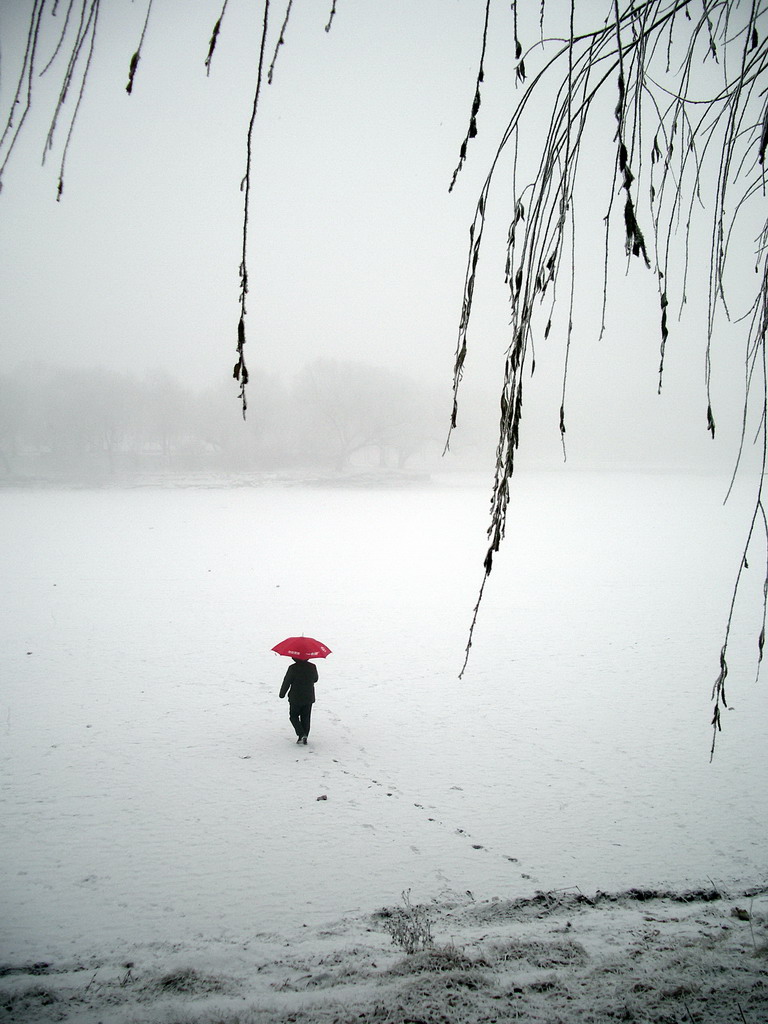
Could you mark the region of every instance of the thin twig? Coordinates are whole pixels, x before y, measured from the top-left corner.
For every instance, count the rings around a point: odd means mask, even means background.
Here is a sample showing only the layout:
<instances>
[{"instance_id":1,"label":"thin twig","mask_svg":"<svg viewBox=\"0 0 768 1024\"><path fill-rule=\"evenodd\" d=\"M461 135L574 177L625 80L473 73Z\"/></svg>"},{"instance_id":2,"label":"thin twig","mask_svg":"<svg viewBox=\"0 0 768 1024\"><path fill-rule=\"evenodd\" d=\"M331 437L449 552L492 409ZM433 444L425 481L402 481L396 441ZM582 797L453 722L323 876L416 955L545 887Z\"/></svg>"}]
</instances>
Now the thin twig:
<instances>
[{"instance_id":1,"label":"thin twig","mask_svg":"<svg viewBox=\"0 0 768 1024\"><path fill-rule=\"evenodd\" d=\"M222 22L224 17L229 0L225 0L218 18L213 27L211 36L209 42L208 51L205 62L206 71L206 75L209 76L214 52L217 44Z\"/></svg>"},{"instance_id":2,"label":"thin twig","mask_svg":"<svg viewBox=\"0 0 768 1024\"><path fill-rule=\"evenodd\" d=\"M154 0L148 0L147 10L143 27L138 47L132 56L129 67L129 77L126 89L127 93L131 94L133 89L134 81L147 31L151 11Z\"/></svg>"},{"instance_id":3,"label":"thin twig","mask_svg":"<svg viewBox=\"0 0 768 1024\"><path fill-rule=\"evenodd\" d=\"M280 48L284 45L286 32L292 8L293 0L288 0L284 18L269 69L267 78L268 84L272 84L274 71Z\"/></svg>"},{"instance_id":4,"label":"thin twig","mask_svg":"<svg viewBox=\"0 0 768 1024\"><path fill-rule=\"evenodd\" d=\"M468 129L460 148L460 154L458 163L454 171L449 188L449 192L453 190L457 178L465 162L469 140L477 136L477 117L481 103L481 86L484 80L484 64L487 42L490 7L490 0L486 0L481 53Z\"/></svg>"}]
</instances>

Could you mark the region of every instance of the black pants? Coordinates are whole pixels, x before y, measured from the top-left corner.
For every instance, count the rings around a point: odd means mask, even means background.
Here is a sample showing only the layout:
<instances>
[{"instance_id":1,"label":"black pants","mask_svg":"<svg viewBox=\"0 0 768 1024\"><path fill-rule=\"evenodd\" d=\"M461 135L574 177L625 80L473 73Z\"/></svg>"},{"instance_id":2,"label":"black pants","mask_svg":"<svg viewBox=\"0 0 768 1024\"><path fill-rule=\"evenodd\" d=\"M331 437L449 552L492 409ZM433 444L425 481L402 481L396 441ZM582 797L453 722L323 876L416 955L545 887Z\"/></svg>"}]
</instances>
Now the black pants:
<instances>
[{"instance_id":1,"label":"black pants","mask_svg":"<svg viewBox=\"0 0 768 1024\"><path fill-rule=\"evenodd\" d=\"M291 703L289 706L289 715L290 721L293 726L298 737L308 736L310 731L310 723L312 707L312 703L304 704L297 704Z\"/></svg>"}]
</instances>

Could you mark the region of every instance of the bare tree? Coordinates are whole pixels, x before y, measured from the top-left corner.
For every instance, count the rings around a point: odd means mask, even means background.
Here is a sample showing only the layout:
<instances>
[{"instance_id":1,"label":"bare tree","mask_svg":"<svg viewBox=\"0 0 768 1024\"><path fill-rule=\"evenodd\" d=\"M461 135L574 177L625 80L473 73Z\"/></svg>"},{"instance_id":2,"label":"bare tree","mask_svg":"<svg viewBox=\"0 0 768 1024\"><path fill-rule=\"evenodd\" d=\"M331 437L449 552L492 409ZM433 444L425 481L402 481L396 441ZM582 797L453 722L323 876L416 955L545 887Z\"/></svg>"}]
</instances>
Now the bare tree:
<instances>
[{"instance_id":1,"label":"bare tree","mask_svg":"<svg viewBox=\"0 0 768 1024\"><path fill-rule=\"evenodd\" d=\"M766 378L765 337L768 320L768 223L765 216L765 158L768 147L768 38L765 0L605 0L603 5L566 0L541 0L539 5L511 2L515 31L513 59L519 90L479 197L472 225L455 360L452 427L456 425L459 392L466 360L479 256L484 243L491 189L505 161L511 164L514 183L504 264L510 311L510 338L500 391L500 417L485 573L465 650L468 658L484 588L505 533L511 479L520 438L524 388L535 366L535 346L547 338L556 315L564 317L566 338L559 422L565 444L568 361L573 336L573 309L585 238L604 237L604 305L609 293L609 271L617 262L637 260L653 276L658 297L659 388L663 381L665 353L673 320L684 311L691 279L703 268L707 279L705 428L714 436L717 423L710 390L710 345L721 319L742 325L745 394L742 448L755 420L764 471L766 452ZM57 186L61 198L66 158L96 42L101 0L32 0L23 66L0 141L0 180L30 111L38 70L64 68L46 142L49 152L70 91L78 97L70 106ZM260 96L288 34L292 0L263 1L259 50L246 143L240 300L235 371L244 413L248 373L245 361L248 233L253 139ZM726 701L727 652L736 599L751 542L756 535L768 536L760 471L720 657L720 670L713 689L713 751ZM501 3L486 0L483 23L478 26L479 67L468 127L450 187L457 181L478 128L484 88L484 59ZM576 220L584 178L603 186L602 223L582 226ZM755 266L751 297L740 308L727 273L736 257ZM45 18L58 17L59 35L54 56L43 66L39 51ZM127 91L132 91L153 4L147 0L142 33L129 63ZM225 0L211 34L205 65L209 71L229 0ZM543 122L545 128L531 170L521 156ZM765 639L765 601L757 649L758 670ZM328 32L336 13L336 0L329 0ZM524 22L535 7L537 22Z\"/></svg>"},{"instance_id":2,"label":"bare tree","mask_svg":"<svg viewBox=\"0 0 768 1024\"><path fill-rule=\"evenodd\" d=\"M345 470L356 453L369 449L378 451L381 461L389 448L397 455L397 468L401 469L409 457L430 441L431 415L428 393L402 374L358 362L318 359L306 366L296 377L289 400L290 417L297 446L318 464L329 458L336 473Z\"/></svg>"},{"instance_id":3,"label":"bare tree","mask_svg":"<svg viewBox=\"0 0 768 1024\"><path fill-rule=\"evenodd\" d=\"M453 427L456 423L459 389L464 369L476 276L491 189L503 154L511 150L516 180L504 265L511 313L511 337L505 365L485 573L466 648L468 658L483 590L505 532L511 480L520 438L524 385L535 364L535 342L548 336L556 308L564 305L568 322L559 431L565 443L568 356L573 334L572 314L583 241L576 228L579 187L586 174L593 183L605 163L590 131L594 119L605 126L605 109L613 109L607 141L613 150L604 180L604 312L608 293L608 267L616 259L611 228L619 218L625 257L641 260L657 280L661 389L672 302L683 311L689 281L703 255L707 266L706 426L714 438L715 417L710 396L710 351L718 318L743 322L745 389L742 447L752 411L756 406L762 465L720 656L720 670L713 691L713 752L726 700L727 652L736 599L749 546L756 531L767 532L762 490L766 455L766 376L765 337L768 324L768 221L765 216L765 153L768 146L767 39L759 33L768 30L765 5L751 0L632 0L608 3L604 23L579 27L575 0L556 8L563 17L556 37L544 35L544 3L538 39L526 50L517 35L518 3L514 2L516 70L522 88L480 194L472 226L455 363ZM756 281L747 308L733 309L727 274L731 260L743 262L746 254L755 267ZM546 134L530 181L517 176L518 148L534 129L543 107L548 113ZM475 96L454 182L476 130L484 74L482 55ZM765 644L765 578L762 627L757 644L758 667ZM744 224L752 228L752 253L744 254ZM488 0L483 35L484 55L492 6Z\"/></svg>"}]
</instances>

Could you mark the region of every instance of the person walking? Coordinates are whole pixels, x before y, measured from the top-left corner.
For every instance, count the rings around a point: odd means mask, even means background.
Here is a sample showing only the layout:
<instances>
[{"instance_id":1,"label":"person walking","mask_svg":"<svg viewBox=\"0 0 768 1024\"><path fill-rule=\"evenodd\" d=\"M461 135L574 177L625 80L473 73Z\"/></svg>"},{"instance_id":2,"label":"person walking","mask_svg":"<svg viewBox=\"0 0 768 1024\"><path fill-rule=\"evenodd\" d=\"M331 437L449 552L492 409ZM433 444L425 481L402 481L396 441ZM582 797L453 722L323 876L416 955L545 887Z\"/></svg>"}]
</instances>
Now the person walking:
<instances>
[{"instance_id":1,"label":"person walking","mask_svg":"<svg viewBox=\"0 0 768 1024\"><path fill-rule=\"evenodd\" d=\"M312 662L294 657L285 675L279 694L281 699L288 695L289 707L289 718L297 736L296 743L306 745L310 729L312 706L315 701L315 692L314 685L318 678L317 668Z\"/></svg>"}]
</instances>

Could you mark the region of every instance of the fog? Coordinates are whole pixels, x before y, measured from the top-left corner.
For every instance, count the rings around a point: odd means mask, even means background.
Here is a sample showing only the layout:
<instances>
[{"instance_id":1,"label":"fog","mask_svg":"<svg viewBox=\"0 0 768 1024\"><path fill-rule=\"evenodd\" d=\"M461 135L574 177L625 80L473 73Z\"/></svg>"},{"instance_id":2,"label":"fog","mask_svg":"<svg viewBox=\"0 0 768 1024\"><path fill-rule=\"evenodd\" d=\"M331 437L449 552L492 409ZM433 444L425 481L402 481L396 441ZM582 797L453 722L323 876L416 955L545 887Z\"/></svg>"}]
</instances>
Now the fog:
<instances>
[{"instance_id":1,"label":"fog","mask_svg":"<svg viewBox=\"0 0 768 1024\"><path fill-rule=\"evenodd\" d=\"M416 468L431 468L442 451L450 414L452 370L470 226L477 197L515 98L511 13L500 5L489 33L479 130L453 192L447 191L467 126L480 54L485 5L465 0L340 3L327 33L330 4L294 4L271 84L263 88L254 135L246 359L254 380L248 421L242 424L232 372L235 357L247 126L251 112L261 25L250 5L228 4L209 76L203 64L220 3L153 5L131 96L126 91L130 59L143 33L146 4L102 4L91 71L68 148L61 202L55 191L77 89L73 85L44 164L41 159L59 84L56 67L34 81L32 107L3 173L0 296L5 473L19 451L51 446L51 432L94 433L72 419L95 420L94 405L118 407L147 398L149 410L131 413L146 420L166 381L165 418L184 406L174 432L213 446L207 421L214 418L236 449L253 438L282 432L283 407L318 360L381 374L383 403L395 377L427 411ZM658 294L654 277L637 259L627 266L621 237L612 240L611 297L604 335L600 338L604 196L588 186L581 197L580 228L595 240L580 259L567 397L567 457L574 464L728 469L737 454L743 399L743 360L724 326L713 354L714 401L719 431L713 442L706 430L704 303L707 265L691 268L685 320L671 325L664 389L658 393ZM510 340L503 260L510 205L504 175L495 188L476 296L458 430L440 469L465 468L471 451L477 468L492 464L503 358ZM520 464L557 466L564 458L558 426L565 351L564 317L536 350L536 373L527 386ZM0 98L4 119L13 101L32 1L1 4L2 74ZM53 53L64 10L43 19L42 62ZM274 52L284 11L273 7L267 62ZM613 160L610 109L597 150ZM136 430L120 424L121 446L136 449ZM67 428L56 426L58 405L72 405ZM296 462L275 452L258 467ZM369 460L404 462L392 451Z\"/></svg>"},{"instance_id":2,"label":"fog","mask_svg":"<svg viewBox=\"0 0 768 1024\"><path fill-rule=\"evenodd\" d=\"M446 947L463 955L480 926L510 975L481 1016L517 1014L522 983L547 1020L575 1009L562 975L586 964L578 989L585 1020L667 994L643 1019L705 1017L715 968L719 993L761 992L749 973L765 937L765 852L764 686L756 680L765 634L761 408L745 411L745 316L754 287L755 218L729 237L732 308L706 340L711 237L698 227L669 241L670 267L685 274L670 291L664 384L660 391L660 278L639 259L627 257L620 201L610 194L617 153L613 94L589 131L573 215L578 237L572 309L564 271L549 332L545 307L532 339L510 504L494 520L509 528L489 577L488 525L505 357L513 342L505 264L514 179L532 181L550 117L538 110L516 152L503 153L489 197L456 428L446 449L470 232L479 196L517 97L512 5L492 2L478 125L454 189L449 189L475 95L486 5L482 0L318 0L272 3L266 65L278 56L255 119L247 261L247 417L235 381L245 171L264 5L228 0L209 76L204 61L223 0L0 0L0 119L12 110L32 12L43 11L38 63L0 146L0 570L9 594L0 622L3 806L3 1006L37 1024L80 1010L96 1019L263 1019L284 1020L293 994L309 1001L294 1020L377 1018L385 1000L364 963L447 1001L405 1015L453 1020L479 969L402 976L372 935L373 908L409 895L443 909ZM285 667L273 644L299 632L327 643L310 743L298 747L278 692ZM89 80L79 103L84 51L43 162L68 48L55 49L63 19L99 9ZM619 897L595 955L581 901L590 892ZM526 44L570 4L518 4ZM727 723L711 764L712 716L724 708L725 649L730 665ZM729 901L690 918L689 895L706 890ZM344 1007L317 1011L317 993L339 981ZM606 305L603 311L606 210L614 199ZM577 15L602 20L610 0L580 0ZM184 985L178 1013L166 980L205 981L205 993ZM705 177L686 218L712 201ZM729 989L722 957L729 928L734 982ZM131 95L125 84L150 11ZM506 912L525 895L524 921ZM754 385L753 405L765 398L765 377ZM723 507L743 438L739 475ZM529 972L523 946L546 975Z\"/></svg>"}]
</instances>

